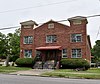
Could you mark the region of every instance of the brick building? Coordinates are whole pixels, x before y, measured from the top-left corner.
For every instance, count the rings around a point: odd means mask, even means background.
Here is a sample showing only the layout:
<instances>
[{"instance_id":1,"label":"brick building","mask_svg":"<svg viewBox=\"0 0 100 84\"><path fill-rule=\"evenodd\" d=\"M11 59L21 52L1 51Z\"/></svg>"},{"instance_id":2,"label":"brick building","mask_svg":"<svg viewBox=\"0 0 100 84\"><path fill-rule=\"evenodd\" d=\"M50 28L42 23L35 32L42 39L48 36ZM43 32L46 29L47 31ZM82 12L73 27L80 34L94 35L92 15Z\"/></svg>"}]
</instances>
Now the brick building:
<instances>
[{"instance_id":1,"label":"brick building","mask_svg":"<svg viewBox=\"0 0 100 84\"><path fill-rule=\"evenodd\" d=\"M20 46L20 57L23 58L29 58L39 56L41 60L43 60L45 62L49 60L53 60L58 61L63 58L82 58L88 60L90 63L91 59L91 54L90 50L91 48L91 44L89 36L87 34L87 22L88 24L86 17L77 16L75 17L69 18L68 21L70 22L70 26L65 25L52 20L49 21L39 26L38 25L35 21L29 20L31 21L22 22L21 25L21 29Z\"/></svg>"}]
</instances>

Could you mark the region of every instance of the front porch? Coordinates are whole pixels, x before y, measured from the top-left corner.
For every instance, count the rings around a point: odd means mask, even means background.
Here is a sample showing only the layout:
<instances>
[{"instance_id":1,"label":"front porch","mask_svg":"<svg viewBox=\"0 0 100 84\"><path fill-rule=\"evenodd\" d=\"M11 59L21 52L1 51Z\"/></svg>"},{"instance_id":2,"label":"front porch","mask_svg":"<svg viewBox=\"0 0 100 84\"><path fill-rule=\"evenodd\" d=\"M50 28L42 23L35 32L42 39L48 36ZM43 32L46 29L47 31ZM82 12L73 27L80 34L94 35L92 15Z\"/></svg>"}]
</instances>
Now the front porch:
<instances>
[{"instance_id":1,"label":"front porch","mask_svg":"<svg viewBox=\"0 0 100 84\"><path fill-rule=\"evenodd\" d=\"M36 50L36 58L37 58L36 62L34 66L34 68L43 69L52 69L59 68L59 62L61 59L61 46L51 46L47 47L37 47Z\"/></svg>"}]
</instances>

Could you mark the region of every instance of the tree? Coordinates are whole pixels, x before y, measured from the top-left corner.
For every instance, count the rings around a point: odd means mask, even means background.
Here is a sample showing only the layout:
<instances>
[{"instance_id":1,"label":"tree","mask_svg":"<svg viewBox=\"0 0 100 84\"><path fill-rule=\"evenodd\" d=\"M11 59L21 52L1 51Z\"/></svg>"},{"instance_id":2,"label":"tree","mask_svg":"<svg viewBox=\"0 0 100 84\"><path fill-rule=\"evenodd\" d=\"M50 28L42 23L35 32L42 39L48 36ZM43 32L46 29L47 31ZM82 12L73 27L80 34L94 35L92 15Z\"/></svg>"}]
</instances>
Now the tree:
<instances>
[{"instance_id":1,"label":"tree","mask_svg":"<svg viewBox=\"0 0 100 84\"><path fill-rule=\"evenodd\" d=\"M97 66L100 61L100 40L98 40L94 43L96 43L91 51L93 56L94 56L94 62L98 63L97 64Z\"/></svg>"},{"instance_id":2,"label":"tree","mask_svg":"<svg viewBox=\"0 0 100 84\"><path fill-rule=\"evenodd\" d=\"M6 47L7 47L6 44L6 35L1 33L0 31L0 58L2 59L6 58L6 52L7 54Z\"/></svg>"},{"instance_id":3,"label":"tree","mask_svg":"<svg viewBox=\"0 0 100 84\"><path fill-rule=\"evenodd\" d=\"M0 33L0 58L6 58L6 66L8 66L9 61L11 61L15 62L18 57L19 59L20 49L20 29L17 29L17 31L16 29L14 33L8 33L7 36L4 34Z\"/></svg>"},{"instance_id":4,"label":"tree","mask_svg":"<svg viewBox=\"0 0 100 84\"><path fill-rule=\"evenodd\" d=\"M15 62L18 57L19 59L20 51L20 29L16 29L18 30L15 30L15 33L11 35L10 43L11 51L10 49L11 55L11 61Z\"/></svg>"}]
</instances>

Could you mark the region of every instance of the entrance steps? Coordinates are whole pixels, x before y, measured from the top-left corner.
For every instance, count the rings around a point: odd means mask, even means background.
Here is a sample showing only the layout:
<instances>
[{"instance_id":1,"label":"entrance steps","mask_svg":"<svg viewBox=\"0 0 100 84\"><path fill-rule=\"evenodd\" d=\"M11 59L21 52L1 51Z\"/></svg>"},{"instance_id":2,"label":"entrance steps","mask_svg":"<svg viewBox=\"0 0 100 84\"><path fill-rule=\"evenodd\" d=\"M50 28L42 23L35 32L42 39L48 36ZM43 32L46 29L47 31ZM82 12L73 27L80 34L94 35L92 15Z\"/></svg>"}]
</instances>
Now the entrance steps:
<instances>
[{"instance_id":1,"label":"entrance steps","mask_svg":"<svg viewBox=\"0 0 100 84\"><path fill-rule=\"evenodd\" d=\"M45 64L44 62L42 66L42 61L37 61L34 66L33 68L36 69L43 69L41 68L46 69L53 69L54 67L54 60L49 60L51 61L46 61Z\"/></svg>"}]
</instances>

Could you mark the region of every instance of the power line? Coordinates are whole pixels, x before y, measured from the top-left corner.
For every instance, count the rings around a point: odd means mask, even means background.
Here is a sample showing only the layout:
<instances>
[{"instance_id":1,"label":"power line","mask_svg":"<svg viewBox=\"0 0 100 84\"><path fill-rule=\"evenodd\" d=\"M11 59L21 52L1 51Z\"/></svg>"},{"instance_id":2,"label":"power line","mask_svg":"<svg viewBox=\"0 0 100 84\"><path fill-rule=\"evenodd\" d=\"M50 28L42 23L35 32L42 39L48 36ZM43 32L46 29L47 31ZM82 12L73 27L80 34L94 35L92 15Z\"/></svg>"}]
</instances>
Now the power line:
<instances>
[{"instance_id":1,"label":"power line","mask_svg":"<svg viewBox=\"0 0 100 84\"><path fill-rule=\"evenodd\" d=\"M100 34L99 30L100 32L100 27L99 27L96 38L97 39L99 34Z\"/></svg>"},{"instance_id":2,"label":"power line","mask_svg":"<svg viewBox=\"0 0 100 84\"><path fill-rule=\"evenodd\" d=\"M66 1L67 0L60 2L56 2L47 4L35 6L23 8L16 9L12 10L2 11L0 13L12 12L25 10L30 9L42 7L53 5L62 4L67 2L71 2L76 1L78 0L68 0Z\"/></svg>"},{"instance_id":3,"label":"power line","mask_svg":"<svg viewBox=\"0 0 100 84\"><path fill-rule=\"evenodd\" d=\"M12 26L14 27L10 27L0 28L0 30L3 30L12 29L20 27L21 26Z\"/></svg>"},{"instance_id":4,"label":"power line","mask_svg":"<svg viewBox=\"0 0 100 84\"><path fill-rule=\"evenodd\" d=\"M87 18L96 17L100 16L100 14L98 15L87 16Z\"/></svg>"},{"instance_id":5,"label":"power line","mask_svg":"<svg viewBox=\"0 0 100 84\"><path fill-rule=\"evenodd\" d=\"M12 26L14 27L10 27L2 28L4 27L0 28L0 30L4 30L17 28L21 26ZM96 17L100 16L100 15L90 15L92 16L88 16L85 18L89 18ZM68 19L64 20L60 20L55 22L61 22L68 21ZM41 24L45 24L43 23L38 23ZM99 30L100 30L100 29L99 28ZM97 35L98 37L98 34Z\"/></svg>"}]
</instances>

